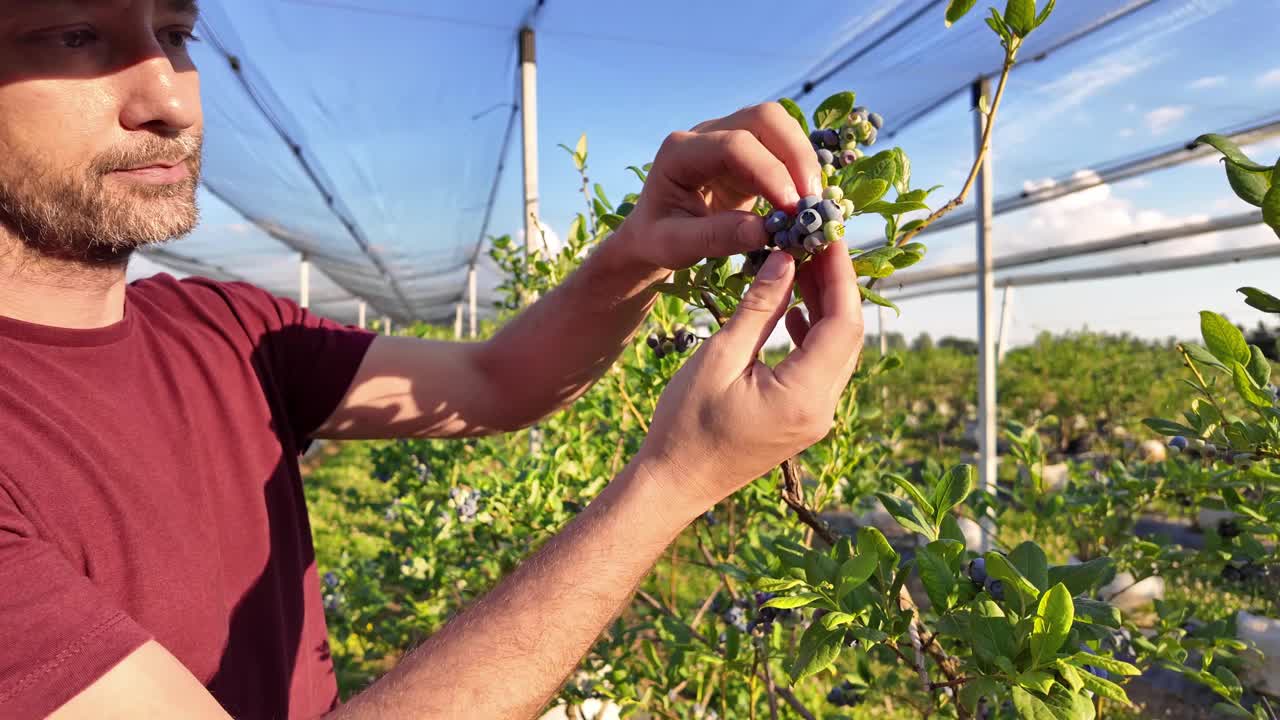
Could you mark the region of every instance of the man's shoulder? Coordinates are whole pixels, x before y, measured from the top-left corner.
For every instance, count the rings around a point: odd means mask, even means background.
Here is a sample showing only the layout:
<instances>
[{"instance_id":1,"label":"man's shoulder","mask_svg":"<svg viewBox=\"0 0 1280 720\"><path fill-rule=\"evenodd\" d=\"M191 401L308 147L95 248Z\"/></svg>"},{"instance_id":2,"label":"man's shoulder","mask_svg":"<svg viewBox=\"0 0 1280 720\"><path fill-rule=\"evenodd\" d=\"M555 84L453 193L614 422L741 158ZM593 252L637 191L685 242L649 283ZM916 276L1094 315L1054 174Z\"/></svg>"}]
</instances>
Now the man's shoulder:
<instances>
[{"instance_id":1,"label":"man's shoulder","mask_svg":"<svg viewBox=\"0 0 1280 720\"><path fill-rule=\"evenodd\" d=\"M167 272L129 282L127 289L130 305L145 315L163 315L213 325L235 325L252 332L287 324L295 312L295 304L247 282L218 280L201 276L175 277Z\"/></svg>"}]
</instances>

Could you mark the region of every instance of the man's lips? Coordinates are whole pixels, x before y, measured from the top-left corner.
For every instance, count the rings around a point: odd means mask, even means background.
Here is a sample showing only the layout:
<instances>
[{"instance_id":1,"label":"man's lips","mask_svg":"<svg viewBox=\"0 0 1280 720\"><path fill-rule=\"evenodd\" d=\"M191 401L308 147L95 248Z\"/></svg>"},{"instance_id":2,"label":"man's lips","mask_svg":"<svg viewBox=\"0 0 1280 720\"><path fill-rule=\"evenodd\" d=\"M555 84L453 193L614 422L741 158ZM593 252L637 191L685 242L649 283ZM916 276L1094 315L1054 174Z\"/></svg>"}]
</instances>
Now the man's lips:
<instances>
[{"instance_id":1,"label":"man's lips","mask_svg":"<svg viewBox=\"0 0 1280 720\"><path fill-rule=\"evenodd\" d=\"M179 182L189 177L189 171L185 160L181 160L171 163L167 161L154 163L147 165L113 171L111 175L146 184L170 184Z\"/></svg>"}]
</instances>

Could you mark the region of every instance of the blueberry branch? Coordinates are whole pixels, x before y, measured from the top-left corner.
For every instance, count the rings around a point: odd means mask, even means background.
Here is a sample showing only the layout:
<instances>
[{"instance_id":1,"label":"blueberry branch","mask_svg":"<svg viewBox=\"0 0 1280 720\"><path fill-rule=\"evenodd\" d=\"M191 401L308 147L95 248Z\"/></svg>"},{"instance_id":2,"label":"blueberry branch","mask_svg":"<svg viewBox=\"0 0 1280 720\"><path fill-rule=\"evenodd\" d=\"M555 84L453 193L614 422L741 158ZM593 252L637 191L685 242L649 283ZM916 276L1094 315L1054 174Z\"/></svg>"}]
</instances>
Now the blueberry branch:
<instances>
[{"instance_id":1,"label":"blueberry branch","mask_svg":"<svg viewBox=\"0 0 1280 720\"><path fill-rule=\"evenodd\" d=\"M946 204L929 215L920 225L903 235L895 244L898 248L906 244L930 225L965 203L979 172L983 166L990 149L992 132L1010 72L1015 63L1017 51L1021 43L1014 43L1006 49L1006 54L998 86L987 117L980 147L968 176L959 194ZM870 278L866 287L870 290L876 283L878 278Z\"/></svg>"}]
</instances>

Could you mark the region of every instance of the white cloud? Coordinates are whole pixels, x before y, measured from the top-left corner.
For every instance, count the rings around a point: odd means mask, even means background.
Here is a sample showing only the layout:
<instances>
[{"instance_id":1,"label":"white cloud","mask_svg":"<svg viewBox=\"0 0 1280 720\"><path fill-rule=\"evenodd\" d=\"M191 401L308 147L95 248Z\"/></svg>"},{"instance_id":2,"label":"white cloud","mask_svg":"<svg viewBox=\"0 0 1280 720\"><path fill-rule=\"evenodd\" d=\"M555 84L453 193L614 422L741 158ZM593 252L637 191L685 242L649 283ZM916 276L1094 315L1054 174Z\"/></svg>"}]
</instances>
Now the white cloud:
<instances>
[{"instance_id":1,"label":"white cloud","mask_svg":"<svg viewBox=\"0 0 1280 720\"><path fill-rule=\"evenodd\" d=\"M1153 135L1160 135L1182 120L1190 110L1190 106L1183 105L1179 106L1162 106L1144 114L1144 120L1148 128Z\"/></svg>"},{"instance_id":2,"label":"white cloud","mask_svg":"<svg viewBox=\"0 0 1280 720\"><path fill-rule=\"evenodd\" d=\"M1221 75L1210 76L1202 77L1192 82L1188 87L1192 90L1203 90L1218 87L1225 85L1228 77Z\"/></svg>"},{"instance_id":3,"label":"white cloud","mask_svg":"<svg viewBox=\"0 0 1280 720\"><path fill-rule=\"evenodd\" d=\"M1265 72L1257 77L1256 83L1260 87L1271 87L1280 86L1280 66Z\"/></svg>"}]
</instances>

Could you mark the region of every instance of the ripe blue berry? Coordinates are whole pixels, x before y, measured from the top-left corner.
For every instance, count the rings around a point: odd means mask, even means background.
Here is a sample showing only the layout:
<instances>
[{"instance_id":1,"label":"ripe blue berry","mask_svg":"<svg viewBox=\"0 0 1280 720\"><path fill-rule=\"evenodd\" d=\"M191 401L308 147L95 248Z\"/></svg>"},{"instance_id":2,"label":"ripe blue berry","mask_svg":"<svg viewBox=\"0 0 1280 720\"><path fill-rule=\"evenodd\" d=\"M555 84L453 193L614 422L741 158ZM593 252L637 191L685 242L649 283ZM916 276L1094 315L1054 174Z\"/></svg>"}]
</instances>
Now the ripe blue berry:
<instances>
[{"instance_id":1,"label":"ripe blue berry","mask_svg":"<svg viewBox=\"0 0 1280 720\"><path fill-rule=\"evenodd\" d=\"M868 122L877 130L882 129L883 125L883 119L881 115L872 111L867 117Z\"/></svg>"},{"instance_id":2,"label":"ripe blue berry","mask_svg":"<svg viewBox=\"0 0 1280 720\"><path fill-rule=\"evenodd\" d=\"M1178 435L1170 439L1168 445L1170 449L1180 452L1186 449L1188 445L1188 441L1186 437Z\"/></svg>"},{"instance_id":3,"label":"ripe blue berry","mask_svg":"<svg viewBox=\"0 0 1280 720\"><path fill-rule=\"evenodd\" d=\"M810 132L809 138L812 145L816 147L821 147L823 143L823 137L824 133L822 129L817 129Z\"/></svg>"},{"instance_id":4,"label":"ripe blue berry","mask_svg":"<svg viewBox=\"0 0 1280 720\"><path fill-rule=\"evenodd\" d=\"M795 226L800 228L805 235L816 232L821 228L823 220L819 211L815 209L811 208L804 211L797 217Z\"/></svg>"},{"instance_id":5,"label":"ripe blue berry","mask_svg":"<svg viewBox=\"0 0 1280 720\"><path fill-rule=\"evenodd\" d=\"M817 252L825 247L826 241L823 233L814 233L807 236L804 241L803 246L806 251L812 254Z\"/></svg>"},{"instance_id":6,"label":"ripe blue berry","mask_svg":"<svg viewBox=\"0 0 1280 720\"><path fill-rule=\"evenodd\" d=\"M326 572L323 577L324 585L330 588L336 587L339 581L339 580L335 573L331 572Z\"/></svg>"},{"instance_id":7,"label":"ripe blue berry","mask_svg":"<svg viewBox=\"0 0 1280 720\"><path fill-rule=\"evenodd\" d=\"M822 131L822 147L829 149L835 149L839 147L840 140L838 132L833 129L826 129Z\"/></svg>"},{"instance_id":8,"label":"ripe blue berry","mask_svg":"<svg viewBox=\"0 0 1280 720\"><path fill-rule=\"evenodd\" d=\"M999 601L1003 601L1005 596L1003 581L996 579L988 578L986 582L986 589L993 599Z\"/></svg>"},{"instance_id":9,"label":"ripe blue berry","mask_svg":"<svg viewBox=\"0 0 1280 720\"><path fill-rule=\"evenodd\" d=\"M788 230L784 229L779 231L771 236L769 243L772 247L784 247L790 235Z\"/></svg>"},{"instance_id":10,"label":"ripe blue berry","mask_svg":"<svg viewBox=\"0 0 1280 720\"><path fill-rule=\"evenodd\" d=\"M826 165L834 163L834 155L831 150L824 148L817 151L817 155L820 165Z\"/></svg>"},{"instance_id":11,"label":"ripe blue berry","mask_svg":"<svg viewBox=\"0 0 1280 720\"><path fill-rule=\"evenodd\" d=\"M660 340L657 334L651 334L646 340L646 344L652 349L656 349L660 345Z\"/></svg>"},{"instance_id":12,"label":"ripe blue berry","mask_svg":"<svg viewBox=\"0 0 1280 720\"><path fill-rule=\"evenodd\" d=\"M790 219L788 215L783 211L777 210L770 214L765 221L765 230L769 235L773 235L785 229Z\"/></svg>"},{"instance_id":13,"label":"ripe blue berry","mask_svg":"<svg viewBox=\"0 0 1280 720\"><path fill-rule=\"evenodd\" d=\"M826 199L819 204L816 209L825 224L825 222L839 221L843 219L843 213L838 203L834 200L830 199Z\"/></svg>"},{"instance_id":14,"label":"ripe blue berry","mask_svg":"<svg viewBox=\"0 0 1280 720\"><path fill-rule=\"evenodd\" d=\"M818 195L809 195L801 198L801 199L797 204L797 213L801 213L809 209L816 207L823 199Z\"/></svg>"},{"instance_id":15,"label":"ripe blue berry","mask_svg":"<svg viewBox=\"0 0 1280 720\"><path fill-rule=\"evenodd\" d=\"M984 585L988 578L985 565L985 559L980 557L970 561L967 570L967 575L972 582L980 586Z\"/></svg>"}]
</instances>

